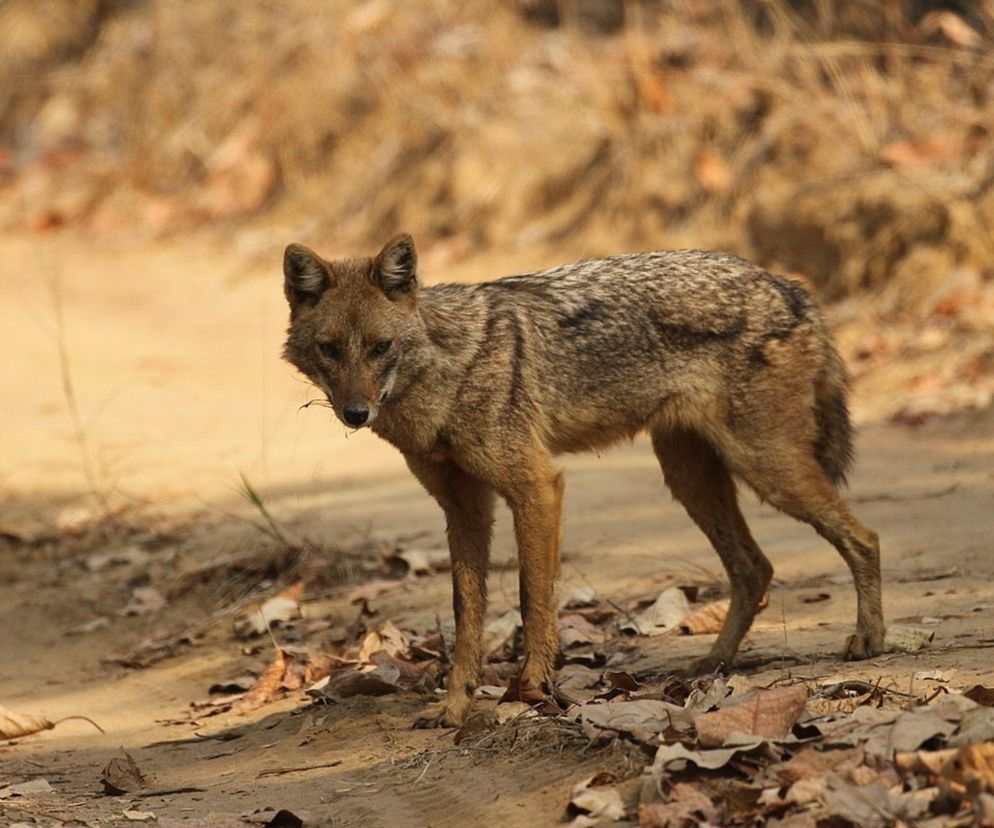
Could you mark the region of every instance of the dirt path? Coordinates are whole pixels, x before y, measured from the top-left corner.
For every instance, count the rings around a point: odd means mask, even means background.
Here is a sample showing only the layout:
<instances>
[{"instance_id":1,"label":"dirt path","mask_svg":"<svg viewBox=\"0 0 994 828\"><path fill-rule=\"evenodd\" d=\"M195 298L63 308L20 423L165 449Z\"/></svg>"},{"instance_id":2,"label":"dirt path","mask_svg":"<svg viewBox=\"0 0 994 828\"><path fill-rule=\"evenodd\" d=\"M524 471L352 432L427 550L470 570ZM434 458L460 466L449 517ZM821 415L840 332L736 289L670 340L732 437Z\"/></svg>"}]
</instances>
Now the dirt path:
<instances>
[{"instance_id":1,"label":"dirt path","mask_svg":"<svg viewBox=\"0 0 994 828\"><path fill-rule=\"evenodd\" d=\"M108 248L79 259L79 241L55 241L39 252L18 240L0 240L0 254L23 265L0 275L2 350L20 355L5 366L0 403L5 410L0 528L12 535L0 548L0 705L51 718L83 713L104 726L104 736L78 721L0 748L0 784L44 778L51 793L0 801L0 823L129 825L125 809L155 813L160 825L241 825L240 815L288 808L312 825L546 825L562 817L570 785L599 768L637 775L638 760L624 744L590 751L576 733L549 722L502 729L484 742L455 746L451 732L411 730L426 701L414 693L348 699L320 708L299 692L247 714L207 716L190 709L212 686L265 666L273 651L267 639L248 643L233 637L230 610L263 599L265 571L248 580L232 561L273 555L274 542L243 519L258 519L236 492L238 470L246 471L280 525L326 549L346 549L375 560L380 541L434 547L444 542L441 516L390 449L364 434L347 440L316 411L295 412L307 394L274 357L283 321L278 289L254 274L270 262L236 268L206 245L127 256ZM810 530L747 499L747 518L777 569L770 601L741 650L740 669L759 681L783 675L863 677L906 689L916 670L943 669L956 687L994 678L994 564L990 536L994 483L994 412L914 428L864 426L850 500L882 539L887 619L931 626L936 642L917 655L888 655L866 663L846 664L836 657L856 612L852 588L841 559ZM640 440L603 455L568 458L563 587L587 585L619 606L678 582L724 587L717 558L667 494L649 447ZM118 528L101 535L81 531L93 509L80 477L77 442L65 413L45 278L59 273L74 381L98 484L121 511ZM414 579L374 601L379 618L420 631L450 622L448 577L443 573ZM611 643L618 667L650 681L710 646L710 637L624 639ZM124 747L158 789L194 789L139 797L102 795L100 771ZM502 512L497 528L490 617L517 605L508 516ZM165 608L134 617L120 614L137 586L155 585L168 598ZM168 643L176 654L141 669L119 663L147 638ZM103 552L136 547L145 551L140 563L95 568L86 561ZM326 617L343 624L356 614L341 589L321 597ZM90 633L67 636L67 631L100 617L108 622Z\"/></svg>"}]
</instances>

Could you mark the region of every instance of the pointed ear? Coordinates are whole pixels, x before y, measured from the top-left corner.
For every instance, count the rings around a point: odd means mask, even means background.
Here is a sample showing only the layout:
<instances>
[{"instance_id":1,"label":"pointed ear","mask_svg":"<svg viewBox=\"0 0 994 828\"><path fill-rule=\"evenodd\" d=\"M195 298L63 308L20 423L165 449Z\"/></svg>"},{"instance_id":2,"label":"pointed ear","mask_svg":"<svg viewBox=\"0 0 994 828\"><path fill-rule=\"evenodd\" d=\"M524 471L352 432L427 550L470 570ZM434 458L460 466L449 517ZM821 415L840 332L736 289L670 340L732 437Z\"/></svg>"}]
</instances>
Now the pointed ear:
<instances>
[{"instance_id":1,"label":"pointed ear","mask_svg":"<svg viewBox=\"0 0 994 828\"><path fill-rule=\"evenodd\" d=\"M397 299L407 296L414 298L418 285L417 253L412 237L407 233L395 237L386 243L374 261L373 279L388 298Z\"/></svg>"},{"instance_id":2,"label":"pointed ear","mask_svg":"<svg viewBox=\"0 0 994 828\"><path fill-rule=\"evenodd\" d=\"M330 273L327 263L319 256L304 245L294 243L287 246L284 255L284 291L291 308L304 304L315 304L330 284Z\"/></svg>"}]
</instances>

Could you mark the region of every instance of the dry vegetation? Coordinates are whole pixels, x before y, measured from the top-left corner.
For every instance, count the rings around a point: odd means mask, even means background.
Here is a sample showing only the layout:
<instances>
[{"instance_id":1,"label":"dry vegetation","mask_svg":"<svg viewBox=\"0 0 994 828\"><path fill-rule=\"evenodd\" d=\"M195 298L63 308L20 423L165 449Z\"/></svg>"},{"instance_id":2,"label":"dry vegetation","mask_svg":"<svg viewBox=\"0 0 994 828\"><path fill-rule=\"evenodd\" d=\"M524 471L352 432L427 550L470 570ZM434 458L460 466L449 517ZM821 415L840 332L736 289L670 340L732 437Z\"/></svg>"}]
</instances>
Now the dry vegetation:
<instances>
[{"instance_id":1,"label":"dry vegetation","mask_svg":"<svg viewBox=\"0 0 994 828\"><path fill-rule=\"evenodd\" d=\"M725 0L661 3L596 0L457 3L323 2L304 0L178 4L87 0L11 1L2 8L0 70L5 92L0 123L6 181L4 224L40 228L67 223L106 229L175 230L209 219L277 218L305 233L330 235L339 248L361 248L402 226L431 241L452 240L455 255L492 248L569 241L584 251L689 244L727 247L810 278L836 296L898 276L965 265L988 267L994 253L986 233L994 210L991 101L994 64L985 41L994 19L981 3L965 17L891 2L736 3Z\"/></svg>"}]
</instances>

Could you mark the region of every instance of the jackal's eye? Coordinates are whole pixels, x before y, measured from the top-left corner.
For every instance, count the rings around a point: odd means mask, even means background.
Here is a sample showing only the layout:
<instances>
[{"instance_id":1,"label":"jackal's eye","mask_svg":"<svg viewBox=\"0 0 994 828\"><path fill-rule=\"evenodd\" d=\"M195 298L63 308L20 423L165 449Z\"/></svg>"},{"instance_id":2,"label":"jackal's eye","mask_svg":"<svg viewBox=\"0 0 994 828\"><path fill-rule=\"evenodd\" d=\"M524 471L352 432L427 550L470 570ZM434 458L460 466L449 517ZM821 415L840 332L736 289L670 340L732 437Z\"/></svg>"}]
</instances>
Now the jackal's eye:
<instances>
[{"instance_id":1,"label":"jackal's eye","mask_svg":"<svg viewBox=\"0 0 994 828\"><path fill-rule=\"evenodd\" d=\"M392 346L393 342L392 340L380 340L373 345L372 352L374 356L381 356L388 352Z\"/></svg>"},{"instance_id":2,"label":"jackal's eye","mask_svg":"<svg viewBox=\"0 0 994 828\"><path fill-rule=\"evenodd\" d=\"M338 345L332 342L320 342L317 347L322 356L330 360L337 360L340 355L340 351Z\"/></svg>"}]
</instances>

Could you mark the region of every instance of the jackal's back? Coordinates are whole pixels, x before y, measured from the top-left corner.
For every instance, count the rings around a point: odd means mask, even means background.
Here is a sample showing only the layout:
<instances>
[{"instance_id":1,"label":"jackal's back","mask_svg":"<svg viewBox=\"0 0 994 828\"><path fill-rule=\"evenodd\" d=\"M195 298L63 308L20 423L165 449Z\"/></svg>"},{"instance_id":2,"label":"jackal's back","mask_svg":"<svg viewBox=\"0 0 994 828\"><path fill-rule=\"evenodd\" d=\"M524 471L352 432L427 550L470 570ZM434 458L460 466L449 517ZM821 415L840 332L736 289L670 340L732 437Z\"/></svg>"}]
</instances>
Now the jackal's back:
<instances>
[{"instance_id":1,"label":"jackal's back","mask_svg":"<svg viewBox=\"0 0 994 828\"><path fill-rule=\"evenodd\" d=\"M668 251L594 259L534 273L508 277L470 287L445 286L424 291L426 306L459 311L465 337L476 340L475 387L505 401L506 417L518 412L541 425L550 446L560 452L581 449L634 433L659 417L707 426L733 419L739 411L764 405L766 400L787 394L800 407L825 409L822 421L824 456L831 459L833 479L840 479L848 460L848 417L845 406L845 378L818 309L802 284L769 272L734 255L704 251ZM826 401L823 407L815 398L817 388Z\"/></svg>"}]
</instances>

